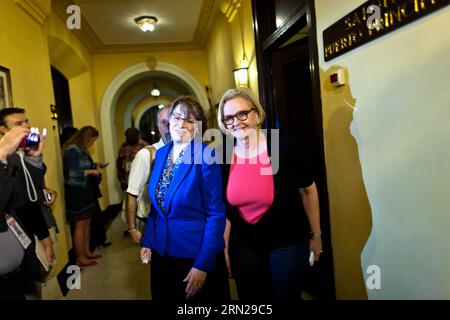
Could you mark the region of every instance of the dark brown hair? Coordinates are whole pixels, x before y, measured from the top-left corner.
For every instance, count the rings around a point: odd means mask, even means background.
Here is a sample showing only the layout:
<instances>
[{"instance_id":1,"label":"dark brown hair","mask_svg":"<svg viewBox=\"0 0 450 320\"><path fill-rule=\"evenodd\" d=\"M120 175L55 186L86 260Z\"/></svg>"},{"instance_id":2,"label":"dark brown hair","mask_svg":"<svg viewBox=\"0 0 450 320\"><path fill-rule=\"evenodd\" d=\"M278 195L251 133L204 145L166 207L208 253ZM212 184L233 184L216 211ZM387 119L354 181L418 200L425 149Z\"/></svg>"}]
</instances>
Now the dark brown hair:
<instances>
[{"instance_id":1,"label":"dark brown hair","mask_svg":"<svg viewBox=\"0 0 450 320\"><path fill-rule=\"evenodd\" d=\"M202 122L202 136L206 130L208 126L208 122L204 111L200 103L197 99L192 96L183 95L177 98L172 104L169 111L169 116L171 116L174 110L179 104L180 110L186 118L190 118L191 114L193 115L196 120Z\"/></svg>"}]
</instances>

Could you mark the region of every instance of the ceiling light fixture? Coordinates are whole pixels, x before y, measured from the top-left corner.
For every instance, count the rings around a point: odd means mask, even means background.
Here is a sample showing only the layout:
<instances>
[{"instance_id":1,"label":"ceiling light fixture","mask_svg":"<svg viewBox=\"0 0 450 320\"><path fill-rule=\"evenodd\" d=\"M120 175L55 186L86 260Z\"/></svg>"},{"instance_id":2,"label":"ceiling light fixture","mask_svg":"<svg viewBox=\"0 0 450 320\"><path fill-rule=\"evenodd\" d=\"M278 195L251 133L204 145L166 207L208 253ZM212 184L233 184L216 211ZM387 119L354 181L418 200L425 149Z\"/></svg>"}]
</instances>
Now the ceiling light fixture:
<instances>
[{"instance_id":1,"label":"ceiling light fixture","mask_svg":"<svg viewBox=\"0 0 450 320\"><path fill-rule=\"evenodd\" d=\"M156 97L160 96L160 91L156 85L156 82L153 78L153 87L150 93L152 95L150 96Z\"/></svg>"},{"instance_id":2,"label":"ceiling light fixture","mask_svg":"<svg viewBox=\"0 0 450 320\"><path fill-rule=\"evenodd\" d=\"M160 96L160 90L157 88L155 88L151 90L151 94L153 97L157 97Z\"/></svg>"},{"instance_id":3,"label":"ceiling light fixture","mask_svg":"<svg viewBox=\"0 0 450 320\"><path fill-rule=\"evenodd\" d=\"M153 16L141 16L134 19L134 20L141 30L145 32L150 31L150 32L154 31L156 23L158 22L157 18Z\"/></svg>"}]
</instances>

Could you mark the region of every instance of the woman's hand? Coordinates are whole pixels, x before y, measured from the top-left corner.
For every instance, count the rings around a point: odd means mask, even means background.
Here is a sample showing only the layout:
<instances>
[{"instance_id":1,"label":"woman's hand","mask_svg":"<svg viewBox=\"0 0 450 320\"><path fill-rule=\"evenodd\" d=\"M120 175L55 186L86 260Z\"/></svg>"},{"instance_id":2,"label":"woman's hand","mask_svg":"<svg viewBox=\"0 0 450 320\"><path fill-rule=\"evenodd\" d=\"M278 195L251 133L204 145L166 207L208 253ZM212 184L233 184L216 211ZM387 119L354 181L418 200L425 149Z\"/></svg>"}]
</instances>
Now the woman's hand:
<instances>
[{"instance_id":1,"label":"woman's hand","mask_svg":"<svg viewBox=\"0 0 450 320\"><path fill-rule=\"evenodd\" d=\"M136 228L132 228L134 229L129 229L128 232L130 235L132 239L132 240L135 244L139 244L141 243L142 235L140 231Z\"/></svg>"},{"instance_id":2,"label":"woman's hand","mask_svg":"<svg viewBox=\"0 0 450 320\"><path fill-rule=\"evenodd\" d=\"M189 272L187 276L183 281L183 282L187 282L186 291L186 299L189 299L195 296L202 288L206 279L207 273L193 267Z\"/></svg>"},{"instance_id":3,"label":"woman's hand","mask_svg":"<svg viewBox=\"0 0 450 320\"><path fill-rule=\"evenodd\" d=\"M142 247L140 251L140 256L142 263L146 264L150 262L151 260L151 249L143 247Z\"/></svg>"},{"instance_id":4,"label":"woman's hand","mask_svg":"<svg viewBox=\"0 0 450 320\"><path fill-rule=\"evenodd\" d=\"M320 237L313 236L310 240L309 246L311 251L313 251L315 259L315 261L319 261L320 256L322 252L322 241Z\"/></svg>"},{"instance_id":5,"label":"woman's hand","mask_svg":"<svg viewBox=\"0 0 450 320\"><path fill-rule=\"evenodd\" d=\"M101 174L98 169L87 169L89 170L84 170L84 172L86 176L88 175L92 175L99 176Z\"/></svg>"},{"instance_id":6,"label":"woman's hand","mask_svg":"<svg viewBox=\"0 0 450 320\"><path fill-rule=\"evenodd\" d=\"M96 168L98 169L102 169L108 166L110 164L108 163L95 163Z\"/></svg>"}]
</instances>

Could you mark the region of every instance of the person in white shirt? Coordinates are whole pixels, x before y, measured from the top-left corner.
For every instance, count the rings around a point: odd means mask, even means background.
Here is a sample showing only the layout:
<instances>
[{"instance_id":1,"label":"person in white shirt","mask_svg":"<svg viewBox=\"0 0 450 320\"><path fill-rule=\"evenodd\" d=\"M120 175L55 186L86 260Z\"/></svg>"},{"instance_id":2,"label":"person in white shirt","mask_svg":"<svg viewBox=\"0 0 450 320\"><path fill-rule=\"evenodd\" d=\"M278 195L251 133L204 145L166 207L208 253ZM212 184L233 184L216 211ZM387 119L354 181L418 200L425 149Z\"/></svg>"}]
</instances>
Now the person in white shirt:
<instances>
[{"instance_id":1,"label":"person in white shirt","mask_svg":"<svg viewBox=\"0 0 450 320\"><path fill-rule=\"evenodd\" d=\"M143 227L141 221L144 220L142 216L143 214L147 215L147 213L138 212L138 204L142 197L142 190L145 186L151 173L150 170L150 162L154 160L156 150L163 146L170 140L169 125L169 113L170 105L166 105L157 112L157 125L161 138L159 141L151 146L152 150L152 159L150 159L150 151L146 148L141 149L136 155L132 163L129 175L127 192L126 197L126 211L128 227L128 231L134 243L139 244L141 240Z\"/></svg>"}]
</instances>

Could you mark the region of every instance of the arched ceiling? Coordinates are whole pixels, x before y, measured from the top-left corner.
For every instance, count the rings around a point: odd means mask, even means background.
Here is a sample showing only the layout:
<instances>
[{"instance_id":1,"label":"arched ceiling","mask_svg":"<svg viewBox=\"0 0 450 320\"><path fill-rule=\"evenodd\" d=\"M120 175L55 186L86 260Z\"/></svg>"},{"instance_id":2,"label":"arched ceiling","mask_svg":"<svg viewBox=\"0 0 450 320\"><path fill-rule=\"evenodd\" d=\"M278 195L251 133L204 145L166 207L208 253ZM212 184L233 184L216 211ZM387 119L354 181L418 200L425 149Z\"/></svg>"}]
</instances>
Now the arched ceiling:
<instances>
[{"instance_id":1,"label":"arched ceiling","mask_svg":"<svg viewBox=\"0 0 450 320\"><path fill-rule=\"evenodd\" d=\"M188 95L193 93L187 84L186 84L180 79L173 75L164 72L156 71L150 71L142 74L131 79L127 82L125 87L122 92L121 97L125 95L130 90L134 88L138 87L143 89L148 88L148 96L150 96L150 92L155 85L159 89L162 95L170 97L175 98L181 95Z\"/></svg>"}]
</instances>

